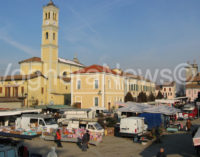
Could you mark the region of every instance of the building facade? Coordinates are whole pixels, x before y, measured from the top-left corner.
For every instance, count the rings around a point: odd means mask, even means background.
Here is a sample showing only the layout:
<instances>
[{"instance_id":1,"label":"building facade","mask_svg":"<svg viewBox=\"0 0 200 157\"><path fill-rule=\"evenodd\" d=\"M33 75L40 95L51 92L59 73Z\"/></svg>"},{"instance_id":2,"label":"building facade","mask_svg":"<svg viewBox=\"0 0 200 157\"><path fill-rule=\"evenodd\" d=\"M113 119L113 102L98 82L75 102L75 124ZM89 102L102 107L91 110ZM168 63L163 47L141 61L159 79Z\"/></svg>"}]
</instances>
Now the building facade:
<instances>
[{"instance_id":1,"label":"building facade","mask_svg":"<svg viewBox=\"0 0 200 157\"><path fill-rule=\"evenodd\" d=\"M200 73L198 71L198 66L195 61L193 64L188 63L188 66L186 68L186 97L188 97L189 101L196 101L194 100L198 97L198 93L200 92Z\"/></svg>"},{"instance_id":2,"label":"building facade","mask_svg":"<svg viewBox=\"0 0 200 157\"><path fill-rule=\"evenodd\" d=\"M105 108L109 110L113 109L111 108L116 108L115 103L118 101L123 101L124 97L124 76L120 75L107 67L102 66L98 65L91 65L91 66L84 68L79 71L73 73L71 77L71 95L72 105L77 103L80 108L89 108L93 107L100 108Z\"/></svg>"},{"instance_id":3,"label":"building facade","mask_svg":"<svg viewBox=\"0 0 200 157\"><path fill-rule=\"evenodd\" d=\"M71 85L72 105L77 104L79 108L89 108L93 107L104 108L110 110L113 108L117 108L116 103L120 101L123 102L125 96L129 91L136 99L140 92L143 92L147 94L147 97L151 93L155 94L155 83L138 76L136 77L131 74L124 73L122 70L116 69L110 69L110 68L98 65L92 65L73 73L71 79Z\"/></svg>"},{"instance_id":4,"label":"building facade","mask_svg":"<svg viewBox=\"0 0 200 157\"><path fill-rule=\"evenodd\" d=\"M173 80L173 82L165 82L164 84L160 85L156 85L156 96L160 90L160 92L161 92L165 99L172 99L176 98L176 84Z\"/></svg>"},{"instance_id":5,"label":"building facade","mask_svg":"<svg viewBox=\"0 0 200 157\"><path fill-rule=\"evenodd\" d=\"M23 99L24 104L22 105L26 106L50 104L62 104L71 103L70 78L70 74L75 71L79 70L85 66L79 62L77 58L71 60L60 58L58 56L58 41L59 19L59 9L51 0L47 5L43 7L42 33L41 52L41 57L33 57L19 62L20 66L20 75L1 77L0 90L0 97L7 97L11 99L14 98Z\"/></svg>"},{"instance_id":6,"label":"building facade","mask_svg":"<svg viewBox=\"0 0 200 157\"><path fill-rule=\"evenodd\" d=\"M137 76L129 73L126 73L124 74L125 78L125 83L126 89L125 93L126 93L130 92L135 100L137 100L138 95L142 92L146 94L148 96L152 93L155 97L155 87L156 87L155 83L141 76Z\"/></svg>"}]
</instances>

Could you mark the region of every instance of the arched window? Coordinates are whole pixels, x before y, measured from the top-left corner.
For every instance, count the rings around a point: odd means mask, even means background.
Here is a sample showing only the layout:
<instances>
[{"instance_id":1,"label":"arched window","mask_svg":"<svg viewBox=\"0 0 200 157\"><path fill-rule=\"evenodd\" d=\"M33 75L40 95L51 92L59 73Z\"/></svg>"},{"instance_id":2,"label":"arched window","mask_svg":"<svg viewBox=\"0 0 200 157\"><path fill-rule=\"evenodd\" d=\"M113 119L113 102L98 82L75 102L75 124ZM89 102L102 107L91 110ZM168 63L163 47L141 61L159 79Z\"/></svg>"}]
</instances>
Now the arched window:
<instances>
[{"instance_id":1,"label":"arched window","mask_svg":"<svg viewBox=\"0 0 200 157\"><path fill-rule=\"evenodd\" d=\"M55 14L55 21L56 19L56 12Z\"/></svg>"},{"instance_id":2,"label":"arched window","mask_svg":"<svg viewBox=\"0 0 200 157\"><path fill-rule=\"evenodd\" d=\"M50 11L48 14L48 19L50 19Z\"/></svg>"},{"instance_id":3,"label":"arched window","mask_svg":"<svg viewBox=\"0 0 200 157\"><path fill-rule=\"evenodd\" d=\"M53 40L55 40L55 33L53 33Z\"/></svg>"},{"instance_id":4,"label":"arched window","mask_svg":"<svg viewBox=\"0 0 200 157\"><path fill-rule=\"evenodd\" d=\"M46 32L46 39L48 39L48 32Z\"/></svg>"},{"instance_id":5,"label":"arched window","mask_svg":"<svg viewBox=\"0 0 200 157\"><path fill-rule=\"evenodd\" d=\"M45 13L45 21L47 18L47 13Z\"/></svg>"},{"instance_id":6,"label":"arched window","mask_svg":"<svg viewBox=\"0 0 200 157\"><path fill-rule=\"evenodd\" d=\"M53 13L53 21L55 18L55 13Z\"/></svg>"}]
</instances>

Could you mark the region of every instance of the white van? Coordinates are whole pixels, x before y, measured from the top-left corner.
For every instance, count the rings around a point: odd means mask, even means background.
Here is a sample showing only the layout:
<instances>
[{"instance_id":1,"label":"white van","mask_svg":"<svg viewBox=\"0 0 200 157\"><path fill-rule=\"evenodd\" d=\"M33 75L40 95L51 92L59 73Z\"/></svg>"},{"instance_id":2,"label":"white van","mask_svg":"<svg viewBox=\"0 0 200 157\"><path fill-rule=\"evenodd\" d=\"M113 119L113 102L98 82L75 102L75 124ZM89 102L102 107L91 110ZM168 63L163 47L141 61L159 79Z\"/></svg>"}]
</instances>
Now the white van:
<instances>
[{"instance_id":1,"label":"white van","mask_svg":"<svg viewBox=\"0 0 200 157\"><path fill-rule=\"evenodd\" d=\"M120 123L117 127L117 128L114 129L117 129L118 128L118 130L117 135L120 136L140 136L144 134L147 130L148 127L147 126L144 122L144 118L142 117L127 117L129 118L125 118L121 119Z\"/></svg>"},{"instance_id":2,"label":"white van","mask_svg":"<svg viewBox=\"0 0 200 157\"><path fill-rule=\"evenodd\" d=\"M90 131L91 132L95 133L99 133L103 135L104 135L104 130L101 125L97 122L92 122L82 121L73 120L69 121L67 128L68 129L72 129L85 128L85 129Z\"/></svg>"},{"instance_id":3,"label":"white van","mask_svg":"<svg viewBox=\"0 0 200 157\"><path fill-rule=\"evenodd\" d=\"M15 125L17 129L20 128L27 130L30 130L32 128L38 128L38 130L48 129L46 130L49 131L50 131L51 128L56 129L58 128L58 126L55 120L51 117L46 115L36 114L25 114L27 115L22 115L19 119L18 117L15 123L17 125Z\"/></svg>"}]
</instances>

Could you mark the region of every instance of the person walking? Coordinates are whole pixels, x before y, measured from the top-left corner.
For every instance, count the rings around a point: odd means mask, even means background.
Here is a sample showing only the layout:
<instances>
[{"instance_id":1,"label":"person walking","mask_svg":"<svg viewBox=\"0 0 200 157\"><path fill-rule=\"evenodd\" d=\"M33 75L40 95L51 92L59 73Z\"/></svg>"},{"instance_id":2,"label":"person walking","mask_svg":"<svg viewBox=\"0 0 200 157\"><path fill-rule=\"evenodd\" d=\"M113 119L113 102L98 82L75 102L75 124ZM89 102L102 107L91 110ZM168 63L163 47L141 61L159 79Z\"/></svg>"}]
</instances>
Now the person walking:
<instances>
[{"instance_id":1,"label":"person walking","mask_svg":"<svg viewBox=\"0 0 200 157\"><path fill-rule=\"evenodd\" d=\"M160 148L160 151L158 152L156 157L167 157L165 153L164 148Z\"/></svg>"},{"instance_id":2,"label":"person walking","mask_svg":"<svg viewBox=\"0 0 200 157\"><path fill-rule=\"evenodd\" d=\"M61 136L60 129L57 129L56 134L56 139L57 147L62 147L61 140Z\"/></svg>"},{"instance_id":3,"label":"person walking","mask_svg":"<svg viewBox=\"0 0 200 157\"><path fill-rule=\"evenodd\" d=\"M190 132L192 124L190 120L191 119L187 119L186 125L188 133L189 132Z\"/></svg>"},{"instance_id":4,"label":"person walking","mask_svg":"<svg viewBox=\"0 0 200 157\"><path fill-rule=\"evenodd\" d=\"M90 139L90 135L88 129L84 135L83 134L82 143L82 151L87 151L88 145Z\"/></svg>"}]
</instances>

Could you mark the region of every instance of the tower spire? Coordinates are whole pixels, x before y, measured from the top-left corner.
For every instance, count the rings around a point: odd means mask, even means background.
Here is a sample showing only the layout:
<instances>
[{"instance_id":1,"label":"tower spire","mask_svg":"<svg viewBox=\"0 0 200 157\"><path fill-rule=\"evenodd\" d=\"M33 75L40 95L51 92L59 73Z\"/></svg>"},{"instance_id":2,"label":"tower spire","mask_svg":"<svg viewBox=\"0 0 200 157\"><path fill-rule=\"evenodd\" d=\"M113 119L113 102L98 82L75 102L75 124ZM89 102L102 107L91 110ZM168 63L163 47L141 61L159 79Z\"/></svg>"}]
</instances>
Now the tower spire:
<instances>
[{"instance_id":1,"label":"tower spire","mask_svg":"<svg viewBox=\"0 0 200 157\"><path fill-rule=\"evenodd\" d=\"M55 6L55 3L54 5L53 0L50 0L48 4L46 5L48 6L52 5Z\"/></svg>"}]
</instances>

